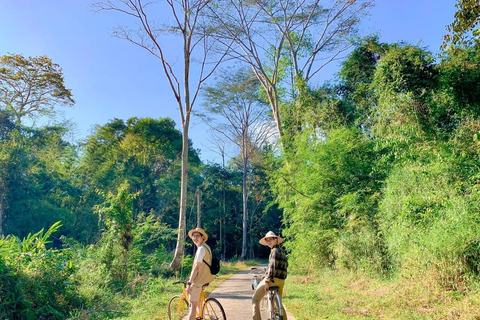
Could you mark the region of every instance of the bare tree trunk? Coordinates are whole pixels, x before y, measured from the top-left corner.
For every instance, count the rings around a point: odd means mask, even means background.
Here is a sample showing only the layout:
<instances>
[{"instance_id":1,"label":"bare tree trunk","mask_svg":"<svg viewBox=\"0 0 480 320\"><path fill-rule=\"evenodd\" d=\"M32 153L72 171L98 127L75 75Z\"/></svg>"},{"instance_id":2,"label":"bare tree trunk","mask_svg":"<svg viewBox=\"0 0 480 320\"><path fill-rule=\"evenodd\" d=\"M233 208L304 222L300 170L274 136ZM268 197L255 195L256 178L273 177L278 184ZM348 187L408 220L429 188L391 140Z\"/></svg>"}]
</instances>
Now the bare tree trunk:
<instances>
[{"instance_id":1,"label":"bare tree trunk","mask_svg":"<svg viewBox=\"0 0 480 320\"><path fill-rule=\"evenodd\" d=\"M182 139L182 152L181 175L181 189L180 200L179 221L177 241L174 257L170 265L170 268L175 271L179 270L183 259L185 246L186 228L186 220L187 198L188 170L188 131L189 113L187 116L185 123L183 124Z\"/></svg>"},{"instance_id":2,"label":"bare tree trunk","mask_svg":"<svg viewBox=\"0 0 480 320\"><path fill-rule=\"evenodd\" d=\"M197 200L197 228L201 228L201 190L199 186L198 185L196 194Z\"/></svg>"},{"instance_id":3,"label":"bare tree trunk","mask_svg":"<svg viewBox=\"0 0 480 320\"><path fill-rule=\"evenodd\" d=\"M189 144L188 137L189 121L193 106L202 85L212 74L227 54L213 54L214 60L210 53L213 47L211 42L206 39L211 37L199 26L203 10L205 10L210 1L196 0L184 0L180 1L168 0L159 2L167 5L170 9L170 15L173 19L173 25L166 28L162 22L160 26L150 18L145 9L154 3L150 1L134 0L96 0L93 7L98 11L113 11L136 19L138 30L133 30L129 27L121 26L115 29L114 35L130 42L146 50L160 60L163 70L179 108L182 125L182 143L181 184L178 235L175 253L170 266L174 271L178 271L184 254L186 223L187 187L188 179L188 152ZM183 85L179 84L181 77L177 76L175 69L169 61L168 54L170 50L164 50L163 41L158 41L165 35L173 34L181 35L183 47ZM193 77L194 86L190 89L190 70L193 52L198 57L196 61L200 69ZM175 51L173 60L177 60L177 52ZM182 103L182 88L185 99Z\"/></svg>"},{"instance_id":4,"label":"bare tree trunk","mask_svg":"<svg viewBox=\"0 0 480 320\"><path fill-rule=\"evenodd\" d=\"M179 226L176 250L170 266L174 271L178 271L184 256L186 229L187 192L188 180L188 165L189 137L189 124L192 107L190 99L190 80L189 76L191 56L190 54L191 42L191 34L183 32L184 54L184 78L183 76L185 98L184 109L180 105L180 109L182 116L182 157L181 180L181 186L179 222ZM185 24L188 25L188 20L185 18ZM183 14L187 15L186 10Z\"/></svg>"},{"instance_id":5,"label":"bare tree trunk","mask_svg":"<svg viewBox=\"0 0 480 320\"><path fill-rule=\"evenodd\" d=\"M243 180L242 184L243 202L243 221L242 228L243 226L242 243L242 248L241 259L245 261L248 255L247 244L248 219L248 209L247 204L248 200L247 189L247 175L248 157L244 149L243 160Z\"/></svg>"},{"instance_id":6,"label":"bare tree trunk","mask_svg":"<svg viewBox=\"0 0 480 320\"><path fill-rule=\"evenodd\" d=\"M223 177L222 186L223 208L223 214L221 218L220 219L220 225L221 227L220 232L220 236L222 248L221 247L222 256L222 260L226 260L226 251L225 234L226 216L226 188L225 177ZM225 170L225 155L226 154L222 153L222 158L223 170ZM223 234L222 231L222 224L223 226Z\"/></svg>"}]
</instances>

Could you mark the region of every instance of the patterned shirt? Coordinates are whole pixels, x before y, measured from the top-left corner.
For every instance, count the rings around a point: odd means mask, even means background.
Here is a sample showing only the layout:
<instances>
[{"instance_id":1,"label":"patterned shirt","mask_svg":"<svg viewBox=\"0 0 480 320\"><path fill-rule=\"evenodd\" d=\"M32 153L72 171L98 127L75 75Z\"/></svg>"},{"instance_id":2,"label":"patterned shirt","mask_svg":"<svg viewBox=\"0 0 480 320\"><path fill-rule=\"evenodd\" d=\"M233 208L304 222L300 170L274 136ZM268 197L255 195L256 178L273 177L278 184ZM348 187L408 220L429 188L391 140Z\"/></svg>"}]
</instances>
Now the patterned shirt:
<instances>
[{"instance_id":1,"label":"patterned shirt","mask_svg":"<svg viewBox=\"0 0 480 320\"><path fill-rule=\"evenodd\" d=\"M282 248L277 245L271 249L271 252L269 258L269 262L268 267L266 271L266 278L270 279L271 282L273 278L286 279L287 277L287 273L288 263L287 258L285 252Z\"/></svg>"}]
</instances>

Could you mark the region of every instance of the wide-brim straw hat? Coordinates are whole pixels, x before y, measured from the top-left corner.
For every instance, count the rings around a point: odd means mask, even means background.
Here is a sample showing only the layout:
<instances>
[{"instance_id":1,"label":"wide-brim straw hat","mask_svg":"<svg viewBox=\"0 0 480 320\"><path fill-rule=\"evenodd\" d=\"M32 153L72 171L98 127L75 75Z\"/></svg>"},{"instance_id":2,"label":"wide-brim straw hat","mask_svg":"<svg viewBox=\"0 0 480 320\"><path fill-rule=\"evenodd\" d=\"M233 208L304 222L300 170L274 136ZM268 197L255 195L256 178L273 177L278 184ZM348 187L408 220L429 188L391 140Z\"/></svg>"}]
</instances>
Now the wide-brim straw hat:
<instances>
[{"instance_id":1,"label":"wide-brim straw hat","mask_svg":"<svg viewBox=\"0 0 480 320\"><path fill-rule=\"evenodd\" d=\"M268 231L266 235L261 239L260 239L259 243L265 246L268 246L268 244L265 239L268 238L277 238L278 240L278 244L280 244L284 242L284 239L282 237L278 236L273 232L272 231Z\"/></svg>"},{"instance_id":2,"label":"wide-brim straw hat","mask_svg":"<svg viewBox=\"0 0 480 320\"><path fill-rule=\"evenodd\" d=\"M202 234L204 242L206 242L208 240L208 236L206 232L201 228L196 228L194 229L193 229L188 232L188 236L193 240L193 235L194 233L198 233Z\"/></svg>"}]
</instances>

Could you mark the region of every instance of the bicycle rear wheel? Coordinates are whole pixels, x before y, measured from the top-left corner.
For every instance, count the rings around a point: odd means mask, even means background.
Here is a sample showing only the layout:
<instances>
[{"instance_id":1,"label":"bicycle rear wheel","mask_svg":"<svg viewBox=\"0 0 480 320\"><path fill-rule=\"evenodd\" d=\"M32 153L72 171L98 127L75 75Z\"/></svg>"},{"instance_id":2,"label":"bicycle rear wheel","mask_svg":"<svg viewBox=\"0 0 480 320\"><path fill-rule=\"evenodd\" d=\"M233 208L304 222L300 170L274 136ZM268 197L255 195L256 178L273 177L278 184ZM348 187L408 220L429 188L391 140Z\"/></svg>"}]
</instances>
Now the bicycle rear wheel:
<instances>
[{"instance_id":1,"label":"bicycle rear wheel","mask_svg":"<svg viewBox=\"0 0 480 320\"><path fill-rule=\"evenodd\" d=\"M276 294L272 294L271 301L271 310L270 319L273 320L283 320L284 318L283 314L282 316L280 310L281 301L279 296L277 292Z\"/></svg>"},{"instance_id":2,"label":"bicycle rear wheel","mask_svg":"<svg viewBox=\"0 0 480 320\"><path fill-rule=\"evenodd\" d=\"M168 307L168 311L169 319L172 320L183 320L187 318L188 313L189 309L188 302L182 296L178 295L176 295L170 299Z\"/></svg>"},{"instance_id":3,"label":"bicycle rear wheel","mask_svg":"<svg viewBox=\"0 0 480 320\"><path fill-rule=\"evenodd\" d=\"M219 301L214 298L208 298L205 302L202 313L202 316L204 320L226 320L226 316L223 308Z\"/></svg>"}]
</instances>

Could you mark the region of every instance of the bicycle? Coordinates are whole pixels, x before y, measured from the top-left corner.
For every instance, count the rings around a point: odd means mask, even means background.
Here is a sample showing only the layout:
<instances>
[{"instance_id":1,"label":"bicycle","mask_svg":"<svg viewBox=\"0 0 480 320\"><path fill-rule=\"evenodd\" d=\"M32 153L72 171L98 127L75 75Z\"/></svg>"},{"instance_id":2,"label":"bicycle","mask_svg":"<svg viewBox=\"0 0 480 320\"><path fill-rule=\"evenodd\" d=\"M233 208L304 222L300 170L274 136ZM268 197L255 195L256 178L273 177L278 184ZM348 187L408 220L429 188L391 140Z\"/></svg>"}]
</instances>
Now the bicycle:
<instances>
[{"instance_id":1,"label":"bicycle","mask_svg":"<svg viewBox=\"0 0 480 320\"><path fill-rule=\"evenodd\" d=\"M200 298L200 304L196 311L196 320L225 320L227 319L223 308L219 301L214 298L208 298L204 290L209 285L207 284L202 287ZM173 284L183 284L182 295L176 295L170 299L168 307L169 320L183 320L187 317L189 309L189 298L187 292L187 287L188 281L186 280L174 282Z\"/></svg>"},{"instance_id":2,"label":"bicycle","mask_svg":"<svg viewBox=\"0 0 480 320\"><path fill-rule=\"evenodd\" d=\"M279 286L269 286L269 290L264 299L261 306L261 310L266 312L269 316L269 320L284 320L284 310L281 298L279 292ZM264 276L259 276L258 274L254 274L252 285L252 290L255 290L259 283L263 280ZM252 267L250 271L257 270L256 267Z\"/></svg>"}]
</instances>

